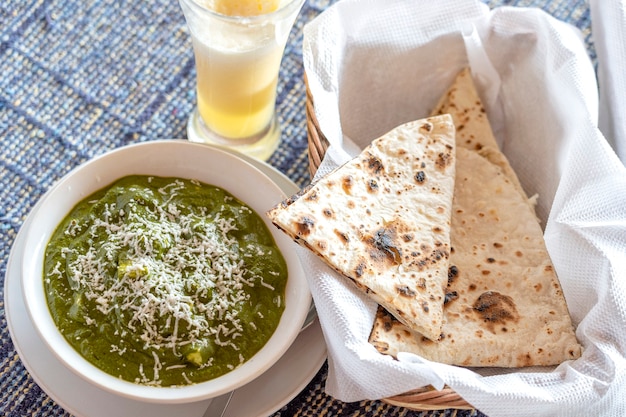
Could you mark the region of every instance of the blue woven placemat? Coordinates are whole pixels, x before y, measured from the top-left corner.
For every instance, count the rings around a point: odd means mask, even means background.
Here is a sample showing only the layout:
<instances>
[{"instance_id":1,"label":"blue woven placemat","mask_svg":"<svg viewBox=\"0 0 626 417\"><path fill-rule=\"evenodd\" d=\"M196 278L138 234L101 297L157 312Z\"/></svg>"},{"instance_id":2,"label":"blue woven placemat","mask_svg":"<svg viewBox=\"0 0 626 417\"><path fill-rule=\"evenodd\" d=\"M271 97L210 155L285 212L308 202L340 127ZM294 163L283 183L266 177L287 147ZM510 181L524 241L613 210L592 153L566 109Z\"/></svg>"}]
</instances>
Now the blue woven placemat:
<instances>
[{"instance_id":1,"label":"blue woven placemat","mask_svg":"<svg viewBox=\"0 0 626 417\"><path fill-rule=\"evenodd\" d=\"M35 203L59 178L84 161L112 149L128 144L158 139L186 137L186 122L195 102L195 70L188 32L178 2L174 0L137 1L31 0L0 2L0 226L0 416L64 416L69 415L49 398L34 382L19 359L9 335L4 309L4 278L11 247L22 224ZM283 128L283 143L268 162L302 186L309 182L302 56L302 30L304 25L336 0L307 0L291 34L282 65L278 90L278 112ZM277 412L275 416L424 416L481 415L470 411L416 412L394 407L378 401L343 404L324 394L325 365L313 380L294 400ZM530 0L508 1L482 0L492 7L507 5L541 8L558 18L579 27L583 32L591 58L595 61L588 4L583 0Z\"/></svg>"}]
</instances>

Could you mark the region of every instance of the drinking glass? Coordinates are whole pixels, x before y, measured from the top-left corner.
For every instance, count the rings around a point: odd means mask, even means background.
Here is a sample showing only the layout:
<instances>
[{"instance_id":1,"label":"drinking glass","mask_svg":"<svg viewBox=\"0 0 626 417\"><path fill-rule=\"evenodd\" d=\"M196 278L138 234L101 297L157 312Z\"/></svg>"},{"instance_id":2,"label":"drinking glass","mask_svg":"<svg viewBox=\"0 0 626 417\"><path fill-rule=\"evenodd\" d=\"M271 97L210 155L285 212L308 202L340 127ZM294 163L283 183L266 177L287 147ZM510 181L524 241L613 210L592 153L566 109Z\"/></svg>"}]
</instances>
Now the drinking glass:
<instances>
[{"instance_id":1,"label":"drinking glass","mask_svg":"<svg viewBox=\"0 0 626 417\"><path fill-rule=\"evenodd\" d=\"M179 0L184 15L191 34L197 74L197 105L188 121L187 130L189 140L226 146L262 160L267 160L278 146L280 139L280 128L276 112L276 92L279 70L287 39L296 17L305 0Z\"/></svg>"}]
</instances>

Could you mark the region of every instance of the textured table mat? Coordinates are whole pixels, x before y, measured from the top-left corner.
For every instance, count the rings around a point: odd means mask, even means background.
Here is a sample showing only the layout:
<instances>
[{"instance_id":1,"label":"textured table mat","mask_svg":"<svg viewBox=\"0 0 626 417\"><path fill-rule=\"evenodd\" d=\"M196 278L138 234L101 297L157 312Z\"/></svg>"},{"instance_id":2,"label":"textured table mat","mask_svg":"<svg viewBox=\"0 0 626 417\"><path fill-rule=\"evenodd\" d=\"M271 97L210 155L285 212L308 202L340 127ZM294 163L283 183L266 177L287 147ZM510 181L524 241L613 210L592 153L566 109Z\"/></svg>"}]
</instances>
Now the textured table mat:
<instances>
[{"instance_id":1,"label":"textured table mat","mask_svg":"<svg viewBox=\"0 0 626 417\"><path fill-rule=\"evenodd\" d=\"M97 155L126 144L168 138L186 138L186 122L195 102L195 70L189 35L178 2L174 0L137 1L79 0L13 0L0 2L0 199L0 416L65 416L69 415L43 392L32 379L19 359L8 332L4 301L4 279L11 247L23 222L40 197L60 178L74 167ZM329 0L307 0L291 34L282 64L278 92L278 112L283 128L283 142L268 162L301 186L309 182L302 58L302 27L335 1ZM460 411L414 412L377 401L344 404L324 394L325 365L307 387L274 416L457 416L482 415L478 412ZM541 8L556 17L580 28L583 32L590 56L595 63L589 8L584 0L542 0L510 1L482 0L492 7L506 5Z\"/></svg>"}]
</instances>

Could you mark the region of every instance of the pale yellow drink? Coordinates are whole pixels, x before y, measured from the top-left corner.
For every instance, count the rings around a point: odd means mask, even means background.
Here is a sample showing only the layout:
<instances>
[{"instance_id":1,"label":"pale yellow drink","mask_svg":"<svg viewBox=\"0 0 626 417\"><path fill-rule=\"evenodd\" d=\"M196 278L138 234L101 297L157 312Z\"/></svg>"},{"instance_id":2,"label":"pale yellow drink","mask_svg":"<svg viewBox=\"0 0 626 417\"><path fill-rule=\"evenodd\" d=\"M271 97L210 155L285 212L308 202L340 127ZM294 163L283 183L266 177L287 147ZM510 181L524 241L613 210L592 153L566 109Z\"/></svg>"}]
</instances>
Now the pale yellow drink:
<instances>
[{"instance_id":1,"label":"pale yellow drink","mask_svg":"<svg viewBox=\"0 0 626 417\"><path fill-rule=\"evenodd\" d=\"M229 138L244 138L253 136L267 128L274 114L277 80L282 54L282 47L274 43L261 48L241 51L234 50L217 50L194 39L194 45L197 73L197 91L198 111L207 127L219 135Z\"/></svg>"},{"instance_id":2,"label":"pale yellow drink","mask_svg":"<svg viewBox=\"0 0 626 417\"><path fill-rule=\"evenodd\" d=\"M275 111L277 80L282 56L288 35L304 0L179 0L192 36L197 73L197 109L190 117L187 129L189 140L224 145L260 159L267 159L277 147L280 139L280 129Z\"/></svg>"},{"instance_id":3,"label":"pale yellow drink","mask_svg":"<svg viewBox=\"0 0 626 417\"><path fill-rule=\"evenodd\" d=\"M277 79L283 48L276 42L267 42L264 38L234 39L231 43L227 33L223 39L216 40L214 35L212 41L204 43L201 39L194 38L194 47L197 71L197 89L198 111L207 127L219 135L228 138L248 138L258 134L268 127L273 116L276 96ZM225 16L256 16L273 12L279 7L279 0L214 0L205 2L205 6Z\"/></svg>"}]
</instances>

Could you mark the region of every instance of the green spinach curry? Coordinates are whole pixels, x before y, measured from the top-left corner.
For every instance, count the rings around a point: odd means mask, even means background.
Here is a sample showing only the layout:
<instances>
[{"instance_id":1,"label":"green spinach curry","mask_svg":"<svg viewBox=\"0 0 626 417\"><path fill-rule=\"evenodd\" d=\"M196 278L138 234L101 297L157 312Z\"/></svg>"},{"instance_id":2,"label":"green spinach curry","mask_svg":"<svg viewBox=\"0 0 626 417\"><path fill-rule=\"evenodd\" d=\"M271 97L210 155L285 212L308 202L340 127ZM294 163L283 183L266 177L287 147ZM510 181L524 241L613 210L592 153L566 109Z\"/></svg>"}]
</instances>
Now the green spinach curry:
<instances>
[{"instance_id":1,"label":"green spinach curry","mask_svg":"<svg viewBox=\"0 0 626 417\"><path fill-rule=\"evenodd\" d=\"M284 310L284 296L287 277L286 264L263 220L251 209L223 189L190 180L130 175L78 203L56 230L46 248L44 275L49 307L56 324L69 343L89 361L109 374L140 384L163 386L186 385L212 379L233 370L253 356L272 335Z\"/></svg>"}]
</instances>

